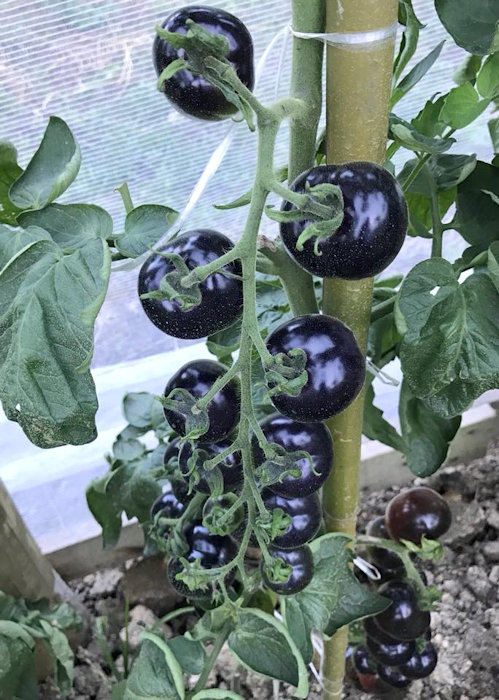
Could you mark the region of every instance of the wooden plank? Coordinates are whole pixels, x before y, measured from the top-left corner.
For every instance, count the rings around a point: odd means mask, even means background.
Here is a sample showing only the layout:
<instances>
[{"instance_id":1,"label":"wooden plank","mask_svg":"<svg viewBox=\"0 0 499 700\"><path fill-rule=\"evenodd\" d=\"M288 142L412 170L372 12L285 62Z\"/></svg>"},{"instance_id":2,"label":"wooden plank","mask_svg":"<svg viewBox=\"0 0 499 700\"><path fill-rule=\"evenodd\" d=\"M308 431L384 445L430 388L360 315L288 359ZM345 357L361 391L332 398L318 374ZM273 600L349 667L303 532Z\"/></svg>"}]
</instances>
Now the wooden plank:
<instances>
[{"instance_id":1,"label":"wooden plank","mask_svg":"<svg viewBox=\"0 0 499 700\"><path fill-rule=\"evenodd\" d=\"M42 553L23 521L3 483L0 480L0 550L1 554L0 569L0 590L6 593L17 597L21 596L37 600L42 597L53 598L56 593L64 594L65 585L55 573L50 563Z\"/></svg>"}]
</instances>

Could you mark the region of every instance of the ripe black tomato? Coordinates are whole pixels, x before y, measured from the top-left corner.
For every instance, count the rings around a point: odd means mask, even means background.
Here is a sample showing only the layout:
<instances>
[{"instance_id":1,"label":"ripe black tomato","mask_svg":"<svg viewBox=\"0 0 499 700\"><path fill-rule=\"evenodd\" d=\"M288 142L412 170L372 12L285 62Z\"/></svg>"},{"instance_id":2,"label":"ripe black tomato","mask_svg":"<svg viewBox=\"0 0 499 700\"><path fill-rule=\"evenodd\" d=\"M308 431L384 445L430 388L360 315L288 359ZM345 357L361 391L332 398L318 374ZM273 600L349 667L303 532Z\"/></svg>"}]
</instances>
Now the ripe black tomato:
<instances>
[{"instance_id":1,"label":"ripe black tomato","mask_svg":"<svg viewBox=\"0 0 499 700\"><path fill-rule=\"evenodd\" d=\"M400 672L410 678L415 678L419 679L427 677L431 674L437 665L438 657L436 649L432 643L428 643L424 649L420 652L415 652L411 658L399 667Z\"/></svg>"},{"instance_id":2,"label":"ripe black tomato","mask_svg":"<svg viewBox=\"0 0 499 700\"><path fill-rule=\"evenodd\" d=\"M330 434L326 427L320 423L305 423L292 420L285 416L274 414L260 423L263 432L268 441L280 445L288 452L305 451L310 455L311 461L305 458L296 461L296 467L302 473L297 477L286 475L283 480L268 487L272 491L283 497L288 498L307 495L318 490L327 478L331 470L333 462L333 446ZM253 453L255 466L260 465L265 459L264 454L254 438L253 443Z\"/></svg>"},{"instance_id":3,"label":"ripe black tomato","mask_svg":"<svg viewBox=\"0 0 499 700\"><path fill-rule=\"evenodd\" d=\"M400 641L394 640L393 644L389 644L375 640L367 635L366 640L366 645L368 650L377 661L385 665L392 666L396 666L407 661L412 657L416 650L415 641Z\"/></svg>"},{"instance_id":4,"label":"ripe black tomato","mask_svg":"<svg viewBox=\"0 0 499 700\"><path fill-rule=\"evenodd\" d=\"M308 380L297 396L280 393L271 397L272 402L279 412L293 419L308 422L323 421L345 409L358 394L363 385L365 374L365 362L351 330L337 319L321 314L310 314L296 317L282 324L269 335L266 341L267 348L271 354L286 353L295 348L301 348L307 356L305 368L308 374Z\"/></svg>"},{"instance_id":5,"label":"ripe black tomato","mask_svg":"<svg viewBox=\"0 0 499 700\"><path fill-rule=\"evenodd\" d=\"M229 441L215 442L196 442L195 449L203 451L196 462L196 471L200 478L198 482L193 487L195 491L208 494L211 493L207 479L207 472L203 466L204 462L215 457L226 449L230 445ZM243 472L240 452L234 452L226 456L221 463L217 465L222 475L224 484L224 492L231 491L237 488L243 482ZM186 442L183 445L179 453L179 468L184 477L187 478L189 470L188 461L194 452L191 444Z\"/></svg>"},{"instance_id":6,"label":"ripe black tomato","mask_svg":"<svg viewBox=\"0 0 499 700\"><path fill-rule=\"evenodd\" d=\"M185 529L185 536L190 550L184 555L189 563L199 559L202 569L218 568L224 566L234 559L237 553L237 546L232 537L212 535L201 523L193 523ZM168 578L177 591L182 595L194 599L205 598L212 592L211 584L208 589L202 588L190 590L184 582L176 579L176 575L183 571L184 567L179 558L173 556L168 563ZM231 569L224 578L226 585L230 585L235 575L235 569Z\"/></svg>"},{"instance_id":7,"label":"ripe black tomato","mask_svg":"<svg viewBox=\"0 0 499 700\"><path fill-rule=\"evenodd\" d=\"M409 584L402 581L394 580L384 584L378 589L378 593L387 598L391 599L392 603L388 608L374 617L375 622L384 632L398 640L405 641L413 640L425 633L430 624L430 613L419 609L414 591Z\"/></svg>"},{"instance_id":8,"label":"ripe black tomato","mask_svg":"<svg viewBox=\"0 0 499 700\"><path fill-rule=\"evenodd\" d=\"M395 540L405 539L419 545L424 534L429 539L437 539L449 529L451 522L451 511L445 499L432 489L425 487L415 487L401 493L394 497L388 504L385 515L386 528L391 537Z\"/></svg>"},{"instance_id":9,"label":"ripe black tomato","mask_svg":"<svg viewBox=\"0 0 499 700\"><path fill-rule=\"evenodd\" d=\"M209 276L199 284L201 292L201 302L196 306L184 312L176 300L140 299L142 306L147 316L155 326L168 335L184 339L195 339L207 336L231 325L239 318L242 312L242 280L226 275L241 275L241 264L236 259ZM179 236L158 250L162 253L179 255L189 270L212 262L234 247L232 243L224 234L208 229L200 229L187 232ZM172 261L157 253L153 253L146 260L141 267L138 279L138 291L139 295L157 291L163 278L175 269Z\"/></svg>"},{"instance_id":10,"label":"ripe black tomato","mask_svg":"<svg viewBox=\"0 0 499 700\"><path fill-rule=\"evenodd\" d=\"M378 165L368 162L353 162L340 165L320 165L302 173L289 185L292 190L303 193L306 187L326 183L337 185L342 191L344 202L344 219L338 230L331 236L319 242L320 255L314 254L314 238L306 241L302 251L297 250L296 243L301 233L311 221L301 221L281 223L281 236L288 253L307 271L320 277L336 277L344 279L362 279L379 273L389 265L399 252L406 234L408 218L407 207L402 191L395 178L386 170ZM281 208L286 211L296 208L286 201Z\"/></svg>"},{"instance_id":11,"label":"ripe black tomato","mask_svg":"<svg viewBox=\"0 0 499 700\"><path fill-rule=\"evenodd\" d=\"M234 378L220 391L215 395L208 405L209 428L202 436L202 440L208 442L214 442L225 439L238 424L240 413L240 387L239 380ZM217 379L226 372L226 367L220 363L212 360L200 360L190 361L179 369L169 380L163 394L167 397L172 390L181 388L186 390L197 399L205 395ZM180 435L185 435L185 416L180 412L169 409L163 409L167 421L174 431Z\"/></svg>"},{"instance_id":12,"label":"ripe black tomato","mask_svg":"<svg viewBox=\"0 0 499 700\"><path fill-rule=\"evenodd\" d=\"M369 654L369 653L365 646L361 646L357 646L353 654L353 664L356 671L361 674L366 675L371 675L376 674L376 666Z\"/></svg>"},{"instance_id":13,"label":"ripe black tomato","mask_svg":"<svg viewBox=\"0 0 499 700\"><path fill-rule=\"evenodd\" d=\"M275 558L279 558L287 565L292 568L287 581L276 582L270 579L264 565L262 567L262 575L265 585L276 593L283 595L289 595L297 593L304 589L310 582L312 578L314 570L314 566L312 553L310 549L306 544L293 550L284 550L271 546L269 548L270 554Z\"/></svg>"},{"instance_id":14,"label":"ripe black tomato","mask_svg":"<svg viewBox=\"0 0 499 700\"><path fill-rule=\"evenodd\" d=\"M383 547L369 546L368 551L370 561L376 565L382 575L386 579L396 577L403 575L405 568L401 558L394 552ZM386 529L384 516L380 516L371 521L366 528L366 535L386 539L391 539Z\"/></svg>"},{"instance_id":15,"label":"ripe black tomato","mask_svg":"<svg viewBox=\"0 0 499 700\"><path fill-rule=\"evenodd\" d=\"M179 501L173 492L169 484L167 490L158 497L151 507L151 516L153 519L155 515L159 513L166 518L179 518L185 509L185 505Z\"/></svg>"},{"instance_id":16,"label":"ripe black tomato","mask_svg":"<svg viewBox=\"0 0 499 700\"><path fill-rule=\"evenodd\" d=\"M387 644L395 644L399 641L382 630L375 622L373 617L368 617L363 620L363 624L366 635L375 640Z\"/></svg>"},{"instance_id":17,"label":"ripe black tomato","mask_svg":"<svg viewBox=\"0 0 499 700\"><path fill-rule=\"evenodd\" d=\"M398 688L404 688L410 685L411 679L406 677L406 676L395 668L386 665L380 664L377 667L377 671L380 678L388 684L393 687Z\"/></svg>"},{"instance_id":18,"label":"ripe black tomato","mask_svg":"<svg viewBox=\"0 0 499 700\"><path fill-rule=\"evenodd\" d=\"M305 544L313 539L318 532L322 519L322 510L319 496L315 493L299 498L286 499L266 490L262 495L266 508L270 511L278 507L291 517L291 522L285 532L272 540L272 544L279 549L293 549Z\"/></svg>"},{"instance_id":19,"label":"ripe black tomato","mask_svg":"<svg viewBox=\"0 0 499 700\"><path fill-rule=\"evenodd\" d=\"M251 36L244 24L235 16L218 8L198 6L188 6L174 12L163 22L162 27L169 31L182 34L186 33L186 20L190 19L212 33L226 38L229 44L229 52L226 57L243 83L251 90L254 85L253 46ZM221 120L231 116L237 112L237 108L223 96L222 92L201 75L183 69L174 74L171 78L164 82L161 89L176 109L182 113L206 120ZM157 36L153 45L153 62L158 75L177 58L185 58L185 51L175 49L168 41Z\"/></svg>"}]
</instances>

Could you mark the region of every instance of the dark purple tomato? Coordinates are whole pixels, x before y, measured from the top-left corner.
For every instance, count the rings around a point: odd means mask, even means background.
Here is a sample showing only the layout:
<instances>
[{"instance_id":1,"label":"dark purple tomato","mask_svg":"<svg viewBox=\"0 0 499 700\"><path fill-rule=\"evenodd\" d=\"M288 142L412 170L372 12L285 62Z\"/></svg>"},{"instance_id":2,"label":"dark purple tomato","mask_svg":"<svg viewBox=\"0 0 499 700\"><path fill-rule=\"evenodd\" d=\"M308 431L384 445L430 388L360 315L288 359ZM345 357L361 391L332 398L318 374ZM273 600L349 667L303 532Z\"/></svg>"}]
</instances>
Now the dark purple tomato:
<instances>
[{"instance_id":1,"label":"dark purple tomato","mask_svg":"<svg viewBox=\"0 0 499 700\"><path fill-rule=\"evenodd\" d=\"M424 649L420 652L415 652L411 658L403 664L400 665L399 669L402 674L410 678L419 679L428 677L434 670L437 664L438 658L436 649L432 643L428 643Z\"/></svg>"},{"instance_id":2,"label":"dark purple tomato","mask_svg":"<svg viewBox=\"0 0 499 700\"><path fill-rule=\"evenodd\" d=\"M376 674L376 665L370 656L368 651L366 647L361 645L356 648L353 654L353 663L354 667L358 673L368 675L372 674Z\"/></svg>"},{"instance_id":3,"label":"dark purple tomato","mask_svg":"<svg viewBox=\"0 0 499 700\"><path fill-rule=\"evenodd\" d=\"M409 660L416 650L416 646L414 641L400 641L394 640L394 644L388 644L366 636L366 644L367 648L373 657L379 662L385 665L392 666L397 666Z\"/></svg>"},{"instance_id":4,"label":"dark purple tomato","mask_svg":"<svg viewBox=\"0 0 499 700\"><path fill-rule=\"evenodd\" d=\"M344 279L360 279L373 276L385 269L396 257L404 241L408 220L407 206L402 191L395 178L386 170L378 165L368 162L353 162L340 165L319 165L299 175L290 186L293 191L304 193L307 185L311 187L324 183L340 186L344 201L344 219L338 230L331 236L319 242L320 255L314 254L314 238L306 241L302 251L297 251L296 244L301 233L311 221L300 221L281 223L281 237L288 252L301 266L312 274L321 277L336 277ZM296 209L291 203L285 202L281 208L286 211Z\"/></svg>"},{"instance_id":5,"label":"dark purple tomato","mask_svg":"<svg viewBox=\"0 0 499 700\"><path fill-rule=\"evenodd\" d=\"M224 566L234 559L237 554L237 546L232 537L212 535L201 523L194 523L186 528L185 534L189 549L185 557L190 563L199 560L202 569L218 568ZM180 594L193 599L204 598L212 592L201 588L191 591L183 581L175 579L184 568L179 558L175 557L168 561L168 576L171 583ZM235 568L224 577L226 585L230 585L235 575Z\"/></svg>"},{"instance_id":6,"label":"dark purple tomato","mask_svg":"<svg viewBox=\"0 0 499 700\"><path fill-rule=\"evenodd\" d=\"M430 624L430 613L419 609L417 603L416 596L410 585L402 581L393 580L383 584L378 590L379 594L391 600L392 604L385 610L374 617L375 622L384 632L398 640L406 641L415 639L425 633Z\"/></svg>"},{"instance_id":7,"label":"dark purple tomato","mask_svg":"<svg viewBox=\"0 0 499 700\"><path fill-rule=\"evenodd\" d=\"M368 549L370 561L377 566L381 574L388 578L395 576L399 578L403 575L405 568L401 558L394 552L383 547L371 546ZM380 516L371 521L366 528L366 535L386 539L390 539L386 529L384 516Z\"/></svg>"},{"instance_id":8,"label":"dark purple tomato","mask_svg":"<svg viewBox=\"0 0 499 700\"><path fill-rule=\"evenodd\" d=\"M177 499L172 490L169 484L167 489L153 504L151 508L151 517L153 518L159 513L166 518L179 518L185 509L185 505Z\"/></svg>"},{"instance_id":9,"label":"dark purple tomato","mask_svg":"<svg viewBox=\"0 0 499 700\"><path fill-rule=\"evenodd\" d=\"M376 641L381 642L385 644L396 644L399 640L392 637L382 630L376 623L373 617L368 617L363 620L363 624L366 635L375 640Z\"/></svg>"},{"instance_id":10,"label":"dark purple tomato","mask_svg":"<svg viewBox=\"0 0 499 700\"><path fill-rule=\"evenodd\" d=\"M408 678L395 668L386 665L380 664L377 666L377 670L379 677L389 685L396 688L405 688L409 686L411 682L411 678Z\"/></svg>"},{"instance_id":11,"label":"dark purple tomato","mask_svg":"<svg viewBox=\"0 0 499 700\"><path fill-rule=\"evenodd\" d=\"M189 487L187 483L184 479L180 478L172 478L170 482L172 492L178 500L185 505L192 500L193 494L189 492Z\"/></svg>"},{"instance_id":12,"label":"dark purple tomato","mask_svg":"<svg viewBox=\"0 0 499 700\"><path fill-rule=\"evenodd\" d=\"M212 34L225 37L229 45L229 51L226 58L233 67L241 81L251 90L254 85L253 46L251 36L243 23L235 16L219 8L200 6L189 6L178 10L168 16L162 25L167 31L186 34L186 20L191 19ZM231 116L237 112L237 108L223 96L222 92L202 76L184 69L177 72L162 85L162 90L170 101L181 113L207 120L220 120ZM168 41L157 36L153 45L153 61L158 77L166 67L179 58L186 58L184 50L174 48Z\"/></svg>"},{"instance_id":13,"label":"dark purple tomato","mask_svg":"<svg viewBox=\"0 0 499 700\"><path fill-rule=\"evenodd\" d=\"M269 552L273 557L281 559L287 566L291 567L291 573L286 581L276 582L270 580L264 564L262 567L262 574L265 585L276 593L283 595L289 595L298 593L308 585L313 577L314 567L312 552L306 544L293 550L284 550L269 546Z\"/></svg>"},{"instance_id":14,"label":"dark purple tomato","mask_svg":"<svg viewBox=\"0 0 499 700\"><path fill-rule=\"evenodd\" d=\"M225 439L238 424L240 415L240 385L238 379L234 378L222 390L217 393L208 405L209 429L202 436L203 441L214 442ZM227 371L226 367L220 363L212 360L196 360L188 363L179 369L169 380L164 391L165 396L175 389L181 388L186 390L197 399L205 395L217 379ZM164 412L167 421L174 431L181 435L185 435L185 418L183 414L166 408Z\"/></svg>"},{"instance_id":15,"label":"dark purple tomato","mask_svg":"<svg viewBox=\"0 0 499 700\"><path fill-rule=\"evenodd\" d=\"M300 470L300 476L296 477L288 475L280 482L267 487L272 491L286 498L308 495L318 490L325 481L330 473L333 462L333 446L330 434L326 427L320 423L305 423L292 420L285 416L275 414L265 419L260 425L267 440L271 443L275 443L283 447L287 452L304 451L310 455L311 461L305 458L299 459L296 463L296 468ZM254 438L253 443L253 453L255 466L259 466L265 459L264 454Z\"/></svg>"},{"instance_id":16,"label":"dark purple tomato","mask_svg":"<svg viewBox=\"0 0 499 700\"><path fill-rule=\"evenodd\" d=\"M242 312L242 281L232 275L241 276L241 263L237 260L227 264L200 283L201 299L199 304L188 310L182 310L177 300L140 299L142 306L147 316L155 326L168 335L184 339L195 339L204 337L230 326L239 318ZM216 231L204 229L186 232L159 249L161 253L174 254L180 256L189 270L212 262L233 248L232 242L224 235ZM146 260L141 267L138 279L138 296L160 289L161 280L169 273L175 270L173 262L159 253L153 253Z\"/></svg>"},{"instance_id":17,"label":"dark purple tomato","mask_svg":"<svg viewBox=\"0 0 499 700\"><path fill-rule=\"evenodd\" d=\"M317 535L322 519L322 510L319 495L315 493L299 498L286 499L270 492L266 491L262 494L266 508L270 511L278 507L291 517L291 522L285 532L272 540L272 544L281 549L293 549L309 542Z\"/></svg>"},{"instance_id":18,"label":"dark purple tomato","mask_svg":"<svg viewBox=\"0 0 499 700\"><path fill-rule=\"evenodd\" d=\"M169 442L166 448L164 456L164 464L165 468L169 473L173 473L178 465L179 439L175 438Z\"/></svg>"},{"instance_id":19,"label":"dark purple tomato","mask_svg":"<svg viewBox=\"0 0 499 700\"><path fill-rule=\"evenodd\" d=\"M415 487L401 493L394 497L388 504L385 515L386 528L392 538L397 541L403 539L413 542L419 545L423 536L429 539L437 539L447 531L451 524L451 511L445 499L432 489L425 487Z\"/></svg>"},{"instance_id":20,"label":"dark purple tomato","mask_svg":"<svg viewBox=\"0 0 499 700\"><path fill-rule=\"evenodd\" d=\"M207 473L203 466L203 462L215 457L229 447L231 443L227 441L215 443L196 443L195 449L202 451L196 463L196 471L201 479L193 486L197 492L209 494L211 491L206 477ZM217 465L222 475L224 484L224 492L231 491L237 488L243 482L243 470L240 452L234 452L227 456L221 463ZM188 461L194 452L191 443L184 443L179 454L179 467L182 474L187 480L189 469Z\"/></svg>"},{"instance_id":21,"label":"dark purple tomato","mask_svg":"<svg viewBox=\"0 0 499 700\"><path fill-rule=\"evenodd\" d=\"M296 348L300 348L307 354L305 368L308 374L308 380L297 396L281 393L271 396L272 404L284 415L297 420L307 422L323 421L345 409L356 397L363 385L365 374L365 361L351 330L337 319L321 314L311 314L296 317L282 324L269 335L266 341L267 348L271 354L287 353Z\"/></svg>"}]
</instances>

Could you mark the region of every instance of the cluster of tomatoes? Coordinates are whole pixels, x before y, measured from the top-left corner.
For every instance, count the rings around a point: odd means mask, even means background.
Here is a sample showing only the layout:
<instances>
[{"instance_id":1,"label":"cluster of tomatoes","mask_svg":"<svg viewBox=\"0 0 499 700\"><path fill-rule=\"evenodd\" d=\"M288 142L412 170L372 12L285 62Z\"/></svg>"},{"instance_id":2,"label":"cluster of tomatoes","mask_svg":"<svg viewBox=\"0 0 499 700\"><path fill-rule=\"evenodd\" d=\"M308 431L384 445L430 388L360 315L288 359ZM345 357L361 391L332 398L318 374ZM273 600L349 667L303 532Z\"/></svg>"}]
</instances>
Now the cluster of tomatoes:
<instances>
[{"instance_id":1,"label":"cluster of tomatoes","mask_svg":"<svg viewBox=\"0 0 499 700\"><path fill-rule=\"evenodd\" d=\"M406 569L400 557L395 551L372 545L368 551L369 558L381 575L381 584L376 591L393 602L384 612L363 621L365 638L363 643L350 648L353 666L364 689L378 692L383 682L395 688L406 688L413 680L425 678L433 672L437 663L437 650L431 641L430 612L419 607L417 594L414 587L406 579ZM448 504L438 493L426 487L415 487L399 494L389 502L385 515L370 521L365 534L373 537L411 542L421 547L423 537L435 541L448 530L451 522L451 514Z\"/></svg>"}]
</instances>

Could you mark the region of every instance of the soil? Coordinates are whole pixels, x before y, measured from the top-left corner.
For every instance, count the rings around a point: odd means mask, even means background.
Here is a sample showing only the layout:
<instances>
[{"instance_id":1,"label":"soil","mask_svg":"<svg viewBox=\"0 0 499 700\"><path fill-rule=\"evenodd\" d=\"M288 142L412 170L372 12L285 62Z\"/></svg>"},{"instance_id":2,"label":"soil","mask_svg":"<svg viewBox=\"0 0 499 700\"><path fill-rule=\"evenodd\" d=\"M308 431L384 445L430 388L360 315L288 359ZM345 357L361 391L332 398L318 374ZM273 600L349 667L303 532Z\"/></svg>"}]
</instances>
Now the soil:
<instances>
[{"instance_id":1,"label":"soil","mask_svg":"<svg viewBox=\"0 0 499 700\"><path fill-rule=\"evenodd\" d=\"M428 480L414 480L416 484L427 484L441 493L448 501L453 513L453 526L442 539L445 552L443 559L436 562L423 562L428 581L442 591L441 599L432 615L433 640L438 649L439 662L430 679L415 682L405 691L394 691L389 697L426 700L494 700L499 698L499 520L499 440L491 445L485 456L468 464L444 468ZM124 634L124 590L130 599L129 641L131 649L136 648L142 629L158 623L158 616L185 604L172 590L165 591L165 579L162 562L140 560L75 581L71 584L95 619L104 618L100 643L94 629L88 644L76 650L74 684L68 700L109 700L113 683L112 665L123 670L122 641ZM260 700L285 700L293 697L289 688L257 676L239 666L224 648L209 679L209 687L230 688L245 697ZM382 492L362 492L358 531L363 532L367 521L384 512L385 504L401 489L389 488ZM167 636L181 632L194 621L184 614L162 627ZM370 698L349 678L343 698L365 700ZM42 700L58 700L58 692L49 681L42 685ZM311 672L309 700L319 700L321 696L320 684Z\"/></svg>"}]
</instances>

